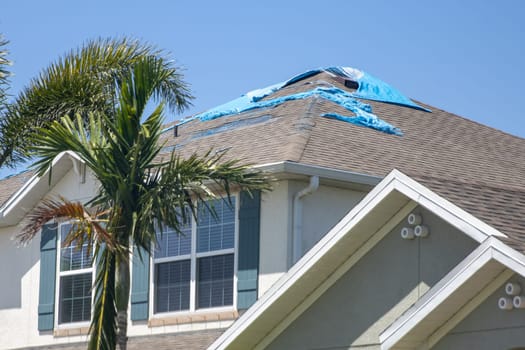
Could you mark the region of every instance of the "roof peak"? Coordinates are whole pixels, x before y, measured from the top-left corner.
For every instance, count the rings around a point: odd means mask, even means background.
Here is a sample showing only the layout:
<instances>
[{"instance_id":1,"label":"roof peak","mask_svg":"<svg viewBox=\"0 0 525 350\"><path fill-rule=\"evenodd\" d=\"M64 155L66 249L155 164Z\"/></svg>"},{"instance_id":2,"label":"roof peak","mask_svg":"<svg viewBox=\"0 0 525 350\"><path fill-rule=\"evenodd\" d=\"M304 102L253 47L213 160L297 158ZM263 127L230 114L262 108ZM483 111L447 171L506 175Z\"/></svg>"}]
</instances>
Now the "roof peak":
<instances>
[{"instance_id":1,"label":"roof peak","mask_svg":"<svg viewBox=\"0 0 525 350\"><path fill-rule=\"evenodd\" d=\"M390 85L358 69L350 67L334 66L333 67L321 68L310 70L297 75L285 81L263 88L250 91L236 99L181 121L179 125L195 120L206 121L237 114L256 109L275 107L288 101L301 100L316 96L339 105L353 114L349 116L329 113L320 116L332 118L370 128L391 134L402 135L401 130L379 118L373 113L370 105L358 100L363 99L384 102L427 111L430 111L416 104ZM358 88L354 90L344 90L333 85L327 87L323 86L316 86L309 90L278 97L265 99L270 95L291 85L320 73L326 73L334 77L339 77L354 82Z\"/></svg>"}]
</instances>

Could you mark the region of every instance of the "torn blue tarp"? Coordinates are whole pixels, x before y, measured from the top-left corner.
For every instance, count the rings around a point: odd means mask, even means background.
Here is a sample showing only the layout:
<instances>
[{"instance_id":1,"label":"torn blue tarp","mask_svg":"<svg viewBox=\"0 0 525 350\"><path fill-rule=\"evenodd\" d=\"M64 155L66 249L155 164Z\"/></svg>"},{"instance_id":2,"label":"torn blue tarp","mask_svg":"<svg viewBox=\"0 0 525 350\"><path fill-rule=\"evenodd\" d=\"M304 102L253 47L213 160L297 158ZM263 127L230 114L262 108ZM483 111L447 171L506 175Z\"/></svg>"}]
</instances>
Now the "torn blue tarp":
<instances>
[{"instance_id":1,"label":"torn blue tarp","mask_svg":"<svg viewBox=\"0 0 525 350\"><path fill-rule=\"evenodd\" d=\"M329 113L323 114L320 116L343 121L357 125L367 127L390 134L402 136L401 130L395 127L374 115L370 113L365 112L363 113L357 114L354 116L346 116L334 113Z\"/></svg>"},{"instance_id":2,"label":"torn blue tarp","mask_svg":"<svg viewBox=\"0 0 525 350\"><path fill-rule=\"evenodd\" d=\"M429 112L431 111L416 104L402 94L400 92L384 82L366 73L364 73L362 77L358 81L359 86L357 91L352 94L354 97L401 105L423 110Z\"/></svg>"},{"instance_id":3,"label":"torn blue tarp","mask_svg":"<svg viewBox=\"0 0 525 350\"><path fill-rule=\"evenodd\" d=\"M211 120L225 115L244 112L255 109L274 107L288 101L300 100L315 96L328 100L338 105L355 114L355 117L347 117L340 115L336 118L336 114L322 115L368 127L391 134L401 135L400 131L391 125L383 121L373 114L371 106L355 99L352 94L338 88L332 87L333 88L317 87L311 90L299 93L288 95L273 99L267 100L260 100L257 102L252 102L244 96L218 108L209 111L200 117L201 120ZM235 113L231 113L234 109Z\"/></svg>"},{"instance_id":4,"label":"torn blue tarp","mask_svg":"<svg viewBox=\"0 0 525 350\"><path fill-rule=\"evenodd\" d=\"M255 109L274 107L288 101L305 99L315 95L338 104L350 111L361 110L365 110L371 113L371 107L353 98L350 94L343 90L334 87L330 88L318 87L311 90L299 93L288 95L273 99L267 100L259 100L255 102L246 95L203 113L195 117L203 121L212 120L227 115L240 113Z\"/></svg>"},{"instance_id":5,"label":"torn blue tarp","mask_svg":"<svg viewBox=\"0 0 525 350\"><path fill-rule=\"evenodd\" d=\"M400 135L400 131L391 125L383 129L374 127L380 119L372 113L371 106L358 101L356 98L392 103L422 110L427 110L413 102L388 84L362 71L349 67L330 67L311 70L295 76L288 80L262 89L254 90L236 99L189 118L181 121L179 125L197 119L206 121L229 115L233 115L255 109L273 107L287 101L307 98L315 95L333 102L354 113L357 118L361 120L360 125L365 125L375 129L393 134ZM345 77L358 83L358 89L352 93L334 87L328 88L320 87L304 92L267 100L262 99L287 86L321 72L327 72L333 75ZM350 122L351 117L340 116L339 120Z\"/></svg>"},{"instance_id":6,"label":"torn blue tarp","mask_svg":"<svg viewBox=\"0 0 525 350\"><path fill-rule=\"evenodd\" d=\"M334 75L347 78L358 83L358 87L357 91L351 93L354 97L358 98L390 103L401 105L431 112L429 110L420 106L413 102L396 89L383 81L363 71L350 67L343 67L337 66L321 69L317 69L306 72L289 79L282 87L286 86L324 71Z\"/></svg>"}]
</instances>

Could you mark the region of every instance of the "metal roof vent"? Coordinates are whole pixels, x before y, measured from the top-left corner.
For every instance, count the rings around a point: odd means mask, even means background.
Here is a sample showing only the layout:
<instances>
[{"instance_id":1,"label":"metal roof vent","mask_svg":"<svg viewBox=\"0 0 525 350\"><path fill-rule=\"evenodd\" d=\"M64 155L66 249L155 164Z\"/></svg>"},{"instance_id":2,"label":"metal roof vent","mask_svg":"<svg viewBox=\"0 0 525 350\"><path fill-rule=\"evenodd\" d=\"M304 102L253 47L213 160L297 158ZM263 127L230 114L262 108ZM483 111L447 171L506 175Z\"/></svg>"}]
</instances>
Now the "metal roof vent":
<instances>
[{"instance_id":1,"label":"metal roof vent","mask_svg":"<svg viewBox=\"0 0 525 350\"><path fill-rule=\"evenodd\" d=\"M355 81L347 79L345 79L344 83L345 87L356 90L359 88L359 83Z\"/></svg>"}]
</instances>

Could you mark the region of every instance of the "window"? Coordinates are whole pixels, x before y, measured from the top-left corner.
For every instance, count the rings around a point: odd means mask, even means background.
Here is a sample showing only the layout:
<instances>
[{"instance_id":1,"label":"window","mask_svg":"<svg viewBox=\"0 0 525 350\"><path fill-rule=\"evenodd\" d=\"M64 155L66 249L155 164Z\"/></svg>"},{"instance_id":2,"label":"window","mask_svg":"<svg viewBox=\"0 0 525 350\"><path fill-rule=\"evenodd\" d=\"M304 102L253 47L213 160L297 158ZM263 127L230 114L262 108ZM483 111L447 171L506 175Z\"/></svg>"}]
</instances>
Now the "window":
<instances>
[{"instance_id":1,"label":"window","mask_svg":"<svg viewBox=\"0 0 525 350\"><path fill-rule=\"evenodd\" d=\"M154 313L185 311L227 306L232 306L234 302L235 248L236 226L236 198L232 197L231 206L227 200L220 199L208 201L207 205L214 208L216 216L212 215L205 205L201 205L198 209L198 221L193 220L182 228L182 235L166 227L162 234L158 233L158 246L154 254Z\"/></svg>"},{"instance_id":2,"label":"window","mask_svg":"<svg viewBox=\"0 0 525 350\"><path fill-rule=\"evenodd\" d=\"M79 250L74 243L67 247L62 247L62 243L71 229L73 224L69 223L59 225L60 236L59 263L58 309L58 323L60 324L89 321L91 316L91 310L92 300L91 293L93 272L92 263L92 252L88 252L88 246L86 242Z\"/></svg>"}]
</instances>

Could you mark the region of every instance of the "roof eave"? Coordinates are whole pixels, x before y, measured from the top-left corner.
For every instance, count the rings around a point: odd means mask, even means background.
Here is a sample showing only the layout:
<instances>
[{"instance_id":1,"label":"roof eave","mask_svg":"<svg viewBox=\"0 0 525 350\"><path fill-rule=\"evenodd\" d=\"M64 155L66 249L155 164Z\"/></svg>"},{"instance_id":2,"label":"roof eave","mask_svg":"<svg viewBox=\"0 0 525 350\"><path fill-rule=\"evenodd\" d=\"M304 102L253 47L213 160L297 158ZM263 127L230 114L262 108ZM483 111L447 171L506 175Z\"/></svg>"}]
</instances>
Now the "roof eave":
<instances>
[{"instance_id":1,"label":"roof eave","mask_svg":"<svg viewBox=\"0 0 525 350\"><path fill-rule=\"evenodd\" d=\"M254 166L254 168L271 174L278 179L285 179L315 176L319 176L325 183L334 183L359 190L364 190L369 191L383 180L383 177L376 176L355 172L307 164L289 161L279 161L281 162L268 163Z\"/></svg>"},{"instance_id":2,"label":"roof eave","mask_svg":"<svg viewBox=\"0 0 525 350\"><path fill-rule=\"evenodd\" d=\"M0 227L12 226L18 224L27 214L45 195L67 172L73 168L78 169L78 164L83 163L79 156L73 152L69 151L64 151L55 157L50 168L41 176L35 175L30 178L21 188L10 197L0 209Z\"/></svg>"}]
</instances>

